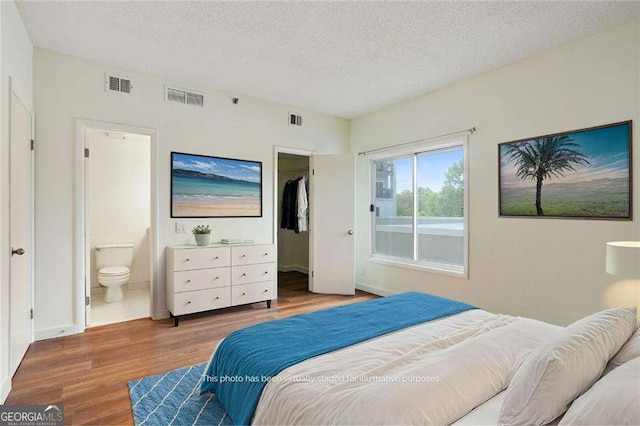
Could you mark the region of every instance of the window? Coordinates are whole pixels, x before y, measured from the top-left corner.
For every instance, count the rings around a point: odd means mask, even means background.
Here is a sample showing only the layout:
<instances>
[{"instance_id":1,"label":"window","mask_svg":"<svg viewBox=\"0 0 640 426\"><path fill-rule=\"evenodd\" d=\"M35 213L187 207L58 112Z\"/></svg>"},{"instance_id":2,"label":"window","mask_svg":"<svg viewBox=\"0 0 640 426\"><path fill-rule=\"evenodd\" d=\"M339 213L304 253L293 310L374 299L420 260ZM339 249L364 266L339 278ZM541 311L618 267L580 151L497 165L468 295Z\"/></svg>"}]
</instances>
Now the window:
<instances>
[{"instance_id":1,"label":"window","mask_svg":"<svg viewBox=\"0 0 640 426\"><path fill-rule=\"evenodd\" d=\"M407 150L378 154L371 162L372 186L372 217L371 260L375 262L390 263L431 270L466 277L467 237L465 171L465 141L458 140L413 150Z\"/></svg>"}]
</instances>

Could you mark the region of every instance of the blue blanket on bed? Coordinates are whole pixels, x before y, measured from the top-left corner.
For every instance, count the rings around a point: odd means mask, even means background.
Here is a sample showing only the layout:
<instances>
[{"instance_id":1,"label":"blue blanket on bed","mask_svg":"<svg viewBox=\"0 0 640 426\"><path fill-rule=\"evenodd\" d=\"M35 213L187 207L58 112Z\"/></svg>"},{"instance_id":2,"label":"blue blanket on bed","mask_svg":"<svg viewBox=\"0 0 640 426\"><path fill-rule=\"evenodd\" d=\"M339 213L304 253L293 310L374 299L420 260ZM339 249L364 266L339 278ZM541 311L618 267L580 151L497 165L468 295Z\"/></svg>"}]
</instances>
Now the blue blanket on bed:
<instances>
[{"instance_id":1,"label":"blue blanket on bed","mask_svg":"<svg viewBox=\"0 0 640 426\"><path fill-rule=\"evenodd\" d=\"M268 380L287 368L310 358L324 354L405 328L476 308L467 304L435 296L414 292L410 292L317 311L311 313L258 324L233 332L221 342L205 371L200 388L200 393L211 392L215 394L235 424L248 425L251 421L262 392Z\"/></svg>"}]
</instances>

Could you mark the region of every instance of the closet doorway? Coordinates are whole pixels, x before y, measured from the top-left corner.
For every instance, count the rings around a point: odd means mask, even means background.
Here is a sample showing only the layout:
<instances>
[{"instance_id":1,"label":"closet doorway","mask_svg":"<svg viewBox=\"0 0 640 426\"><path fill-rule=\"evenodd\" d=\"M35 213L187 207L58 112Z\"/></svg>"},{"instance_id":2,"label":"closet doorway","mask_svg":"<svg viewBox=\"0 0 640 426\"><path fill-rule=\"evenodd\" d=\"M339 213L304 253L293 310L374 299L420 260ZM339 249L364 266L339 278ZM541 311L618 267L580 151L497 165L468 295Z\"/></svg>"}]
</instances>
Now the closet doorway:
<instances>
[{"instance_id":1,"label":"closet doorway","mask_svg":"<svg viewBox=\"0 0 640 426\"><path fill-rule=\"evenodd\" d=\"M309 195L310 156L286 152L277 152L277 199L278 213L277 217L278 279L278 287L280 291L295 292L309 292L309 249L310 245L309 210Z\"/></svg>"},{"instance_id":2,"label":"closet doorway","mask_svg":"<svg viewBox=\"0 0 640 426\"><path fill-rule=\"evenodd\" d=\"M317 154L313 151L278 146L274 146L273 171L273 240L277 250L277 262L279 273L279 289L284 290L283 286L301 291L325 294L355 295L355 245L354 238L355 216L355 156L351 154ZM286 183L292 179L305 176L307 180L308 220L307 231L297 232L282 228L283 195Z\"/></svg>"}]
</instances>

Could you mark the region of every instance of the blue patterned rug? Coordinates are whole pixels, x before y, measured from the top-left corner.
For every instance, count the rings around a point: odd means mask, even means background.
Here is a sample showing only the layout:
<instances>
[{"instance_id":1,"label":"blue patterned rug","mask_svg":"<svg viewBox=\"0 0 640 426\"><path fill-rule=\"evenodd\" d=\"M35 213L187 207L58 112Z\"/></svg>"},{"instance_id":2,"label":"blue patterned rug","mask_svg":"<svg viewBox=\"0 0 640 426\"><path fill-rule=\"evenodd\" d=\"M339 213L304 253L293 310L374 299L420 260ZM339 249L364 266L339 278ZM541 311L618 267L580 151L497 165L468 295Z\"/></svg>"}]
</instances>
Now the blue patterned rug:
<instances>
[{"instance_id":1,"label":"blue patterned rug","mask_svg":"<svg viewBox=\"0 0 640 426\"><path fill-rule=\"evenodd\" d=\"M175 370L162 374L131 381L128 384L135 426L150 425L206 425L211 426L232 425L231 420L224 409L213 394L198 396L195 391L206 364L200 364L194 366Z\"/></svg>"}]
</instances>

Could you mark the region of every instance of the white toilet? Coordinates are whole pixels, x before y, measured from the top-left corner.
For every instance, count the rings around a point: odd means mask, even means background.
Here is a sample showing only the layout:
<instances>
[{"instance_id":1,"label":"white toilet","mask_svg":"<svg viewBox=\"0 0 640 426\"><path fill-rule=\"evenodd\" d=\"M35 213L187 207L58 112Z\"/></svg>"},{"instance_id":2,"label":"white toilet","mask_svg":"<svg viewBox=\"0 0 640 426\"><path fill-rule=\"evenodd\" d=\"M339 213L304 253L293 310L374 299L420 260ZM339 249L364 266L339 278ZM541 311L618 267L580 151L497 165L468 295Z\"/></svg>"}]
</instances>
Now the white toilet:
<instances>
[{"instance_id":1,"label":"white toilet","mask_svg":"<svg viewBox=\"0 0 640 426\"><path fill-rule=\"evenodd\" d=\"M129 279L133 253L133 244L113 244L109 245L97 245L95 248L96 265L98 272L98 283L106 288L104 301L108 303L122 301L124 298L124 293L122 287Z\"/></svg>"}]
</instances>

